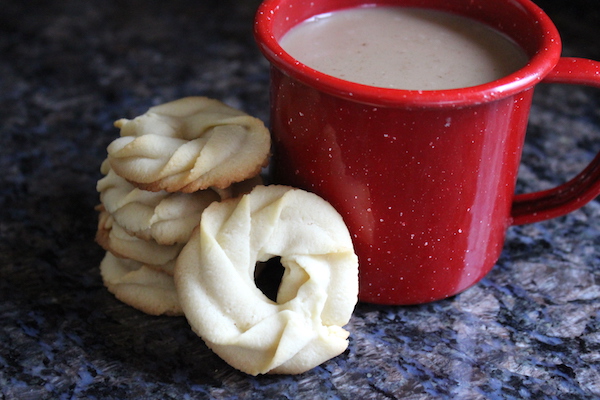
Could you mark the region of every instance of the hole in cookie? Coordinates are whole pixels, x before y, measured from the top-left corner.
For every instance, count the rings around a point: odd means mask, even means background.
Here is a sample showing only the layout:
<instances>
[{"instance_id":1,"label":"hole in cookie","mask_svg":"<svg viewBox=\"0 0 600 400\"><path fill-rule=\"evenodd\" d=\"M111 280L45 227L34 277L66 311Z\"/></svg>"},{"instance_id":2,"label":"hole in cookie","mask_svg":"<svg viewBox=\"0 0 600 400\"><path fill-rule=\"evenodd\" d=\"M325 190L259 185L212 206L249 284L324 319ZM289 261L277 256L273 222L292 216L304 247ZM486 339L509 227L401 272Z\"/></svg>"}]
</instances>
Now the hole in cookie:
<instances>
[{"instance_id":1,"label":"hole in cookie","mask_svg":"<svg viewBox=\"0 0 600 400\"><path fill-rule=\"evenodd\" d=\"M273 301L276 302L278 290L281 283L282 277L284 272L284 268L280 261L281 257L274 257L265 262L258 263L255 269L255 284L263 293L268 298Z\"/></svg>"}]
</instances>

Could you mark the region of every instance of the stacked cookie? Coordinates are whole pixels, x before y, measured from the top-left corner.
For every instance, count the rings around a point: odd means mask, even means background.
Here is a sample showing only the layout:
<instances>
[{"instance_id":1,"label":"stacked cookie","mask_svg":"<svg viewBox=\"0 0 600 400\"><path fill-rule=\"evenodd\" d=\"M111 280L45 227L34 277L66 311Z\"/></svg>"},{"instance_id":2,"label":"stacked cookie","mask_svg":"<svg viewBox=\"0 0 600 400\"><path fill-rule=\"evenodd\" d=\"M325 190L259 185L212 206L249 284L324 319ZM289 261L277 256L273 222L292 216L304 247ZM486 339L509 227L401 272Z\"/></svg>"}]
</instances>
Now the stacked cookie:
<instances>
[{"instance_id":1,"label":"stacked cookie","mask_svg":"<svg viewBox=\"0 0 600 400\"><path fill-rule=\"evenodd\" d=\"M358 262L349 232L340 214L327 201L312 193L281 185L262 186L259 174L270 154L270 134L261 121L214 100L201 97L191 97L154 107L143 115L132 120L118 120L115 125L121 129L121 135L108 146L108 156L101 168L104 177L97 182L100 199L97 241L107 252L99 268L106 288L122 301L151 315L184 315L193 329L214 352L235 368L252 375L268 373L298 374L342 353L348 346L348 332L343 327L351 317L358 296ZM274 300L262 293L255 282L258 266L277 257L285 269Z\"/></svg>"},{"instance_id":2,"label":"stacked cookie","mask_svg":"<svg viewBox=\"0 0 600 400\"><path fill-rule=\"evenodd\" d=\"M182 315L173 277L175 262L181 250L199 223L203 210L212 203L247 192L260 181L259 173L268 160L270 149L270 134L261 121L215 100L202 97L189 97L151 108L144 114L132 120L122 119L115 123L122 134L108 146L108 156L101 168L104 177L97 182L101 203L98 207L100 213L96 241L107 251L100 268L105 287L120 300L146 313L154 315Z\"/></svg>"}]
</instances>

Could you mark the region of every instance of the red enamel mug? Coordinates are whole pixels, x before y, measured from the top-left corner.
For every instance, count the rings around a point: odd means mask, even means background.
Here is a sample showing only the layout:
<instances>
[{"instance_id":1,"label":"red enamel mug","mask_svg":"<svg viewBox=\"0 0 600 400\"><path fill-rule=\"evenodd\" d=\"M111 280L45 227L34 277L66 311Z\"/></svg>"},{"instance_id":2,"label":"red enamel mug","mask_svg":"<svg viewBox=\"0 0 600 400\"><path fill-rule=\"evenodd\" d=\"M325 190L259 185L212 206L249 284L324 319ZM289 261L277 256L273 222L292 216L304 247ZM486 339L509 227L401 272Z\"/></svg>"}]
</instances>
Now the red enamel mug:
<instances>
[{"instance_id":1,"label":"red enamel mug","mask_svg":"<svg viewBox=\"0 0 600 400\"><path fill-rule=\"evenodd\" d=\"M490 83L460 89L420 91L379 88L338 79L307 67L284 51L277 41L293 26L313 16L365 4L364 0L265 0L255 16L255 37L260 49L271 64L271 123L274 151L272 167L274 181L314 192L326 199L342 214L352 235L359 260L359 299L364 302L397 305L417 304L438 300L457 294L481 280L494 266L502 250L506 229L512 225L536 222L566 214L582 206L600 194L600 156L596 157L584 171L567 183L547 191L515 195L515 186L534 87L542 81L600 87L600 62L576 58L561 58L561 41L556 28L547 15L530 0L371 0L369 4L420 7L449 11L480 21L509 36L528 54L529 63L516 72Z\"/></svg>"}]
</instances>

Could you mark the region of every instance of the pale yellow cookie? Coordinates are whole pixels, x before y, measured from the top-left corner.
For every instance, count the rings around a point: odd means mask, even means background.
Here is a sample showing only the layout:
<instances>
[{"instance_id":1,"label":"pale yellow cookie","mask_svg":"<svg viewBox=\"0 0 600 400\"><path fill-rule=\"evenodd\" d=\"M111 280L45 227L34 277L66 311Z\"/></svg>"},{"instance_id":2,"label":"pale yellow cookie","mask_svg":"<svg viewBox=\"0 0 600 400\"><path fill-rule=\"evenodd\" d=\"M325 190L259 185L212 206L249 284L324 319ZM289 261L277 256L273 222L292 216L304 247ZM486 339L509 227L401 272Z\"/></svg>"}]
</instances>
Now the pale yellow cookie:
<instances>
[{"instance_id":1,"label":"pale yellow cookie","mask_svg":"<svg viewBox=\"0 0 600 400\"><path fill-rule=\"evenodd\" d=\"M100 265L100 271L104 284L113 295L122 302L150 315L163 315L178 316L183 314L181 309L172 276L148 267L142 263L131 260L119 258L109 252L107 252Z\"/></svg>"},{"instance_id":2,"label":"pale yellow cookie","mask_svg":"<svg viewBox=\"0 0 600 400\"><path fill-rule=\"evenodd\" d=\"M148 191L193 192L211 187L226 188L232 184L256 176L267 163L270 152L270 133L260 120L215 100L202 97L188 97L151 108L144 114L132 120L121 119L114 124L121 129L121 137L113 141L108 147L108 159L114 171L137 187Z\"/></svg>"},{"instance_id":3,"label":"pale yellow cookie","mask_svg":"<svg viewBox=\"0 0 600 400\"><path fill-rule=\"evenodd\" d=\"M184 245L184 243L178 243L171 245L162 245L153 240L144 240L129 234L115 222L113 218L108 212L104 211L100 207L100 211L96 240L104 249L121 258L129 259L149 265L154 266L155 269L164 269L163 266L172 266L179 253ZM167 270L165 271L172 274L172 271Z\"/></svg>"},{"instance_id":4,"label":"pale yellow cookie","mask_svg":"<svg viewBox=\"0 0 600 400\"><path fill-rule=\"evenodd\" d=\"M221 195L212 189L203 190L192 193L170 193L165 191L153 192L147 191L137 188L118 175L107 164L103 162L102 172L106 175L98 181L97 186L101 201L106 211L110 213L118 225L131 235L147 241L153 240L162 245L168 245L187 242L192 231L198 225L203 210L210 204L221 199Z\"/></svg>"},{"instance_id":5,"label":"pale yellow cookie","mask_svg":"<svg viewBox=\"0 0 600 400\"><path fill-rule=\"evenodd\" d=\"M248 194L238 198L211 204L203 213L199 228L195 231L177 259L174 277L183 311L193 329L213 351L234 367L251 375L270 373L298 374L308 370L341 353L347 348L348 332L342 328L349 320L357 302L358 288L358 263L347 227L341 217L330 204L314 194L284 186L257 186ZM263 262L281 256L281 263L285 269L276 302L269 300L255 284L254 273L257 262Z\"/></svg>"}]
</instances>

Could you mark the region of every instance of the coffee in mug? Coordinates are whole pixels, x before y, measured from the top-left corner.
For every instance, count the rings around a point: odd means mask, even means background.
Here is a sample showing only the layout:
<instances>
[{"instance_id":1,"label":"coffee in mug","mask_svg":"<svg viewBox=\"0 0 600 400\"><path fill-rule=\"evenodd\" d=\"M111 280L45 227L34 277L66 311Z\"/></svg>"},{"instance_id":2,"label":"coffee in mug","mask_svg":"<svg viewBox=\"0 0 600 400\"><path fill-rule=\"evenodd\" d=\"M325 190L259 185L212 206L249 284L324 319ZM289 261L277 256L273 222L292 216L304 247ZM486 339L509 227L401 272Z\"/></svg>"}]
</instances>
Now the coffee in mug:
<instances>
[{"instance_id":1,"label":"coffee in mug","mask_svg":"<svg viewBox=\"0 0 600 400\"><path fill-rule=\"evenodd\" d=\"M346 80L372 86L413 90L435 90L450 89L480 85L507 76L524 66L529 61L523 50L506 36L477 21L442 11L415 8L383 6L351 8L315 16L294 27L281 38L280 45L289 54L304 64L321 72Z\"/></svg>"}]
</instances>

